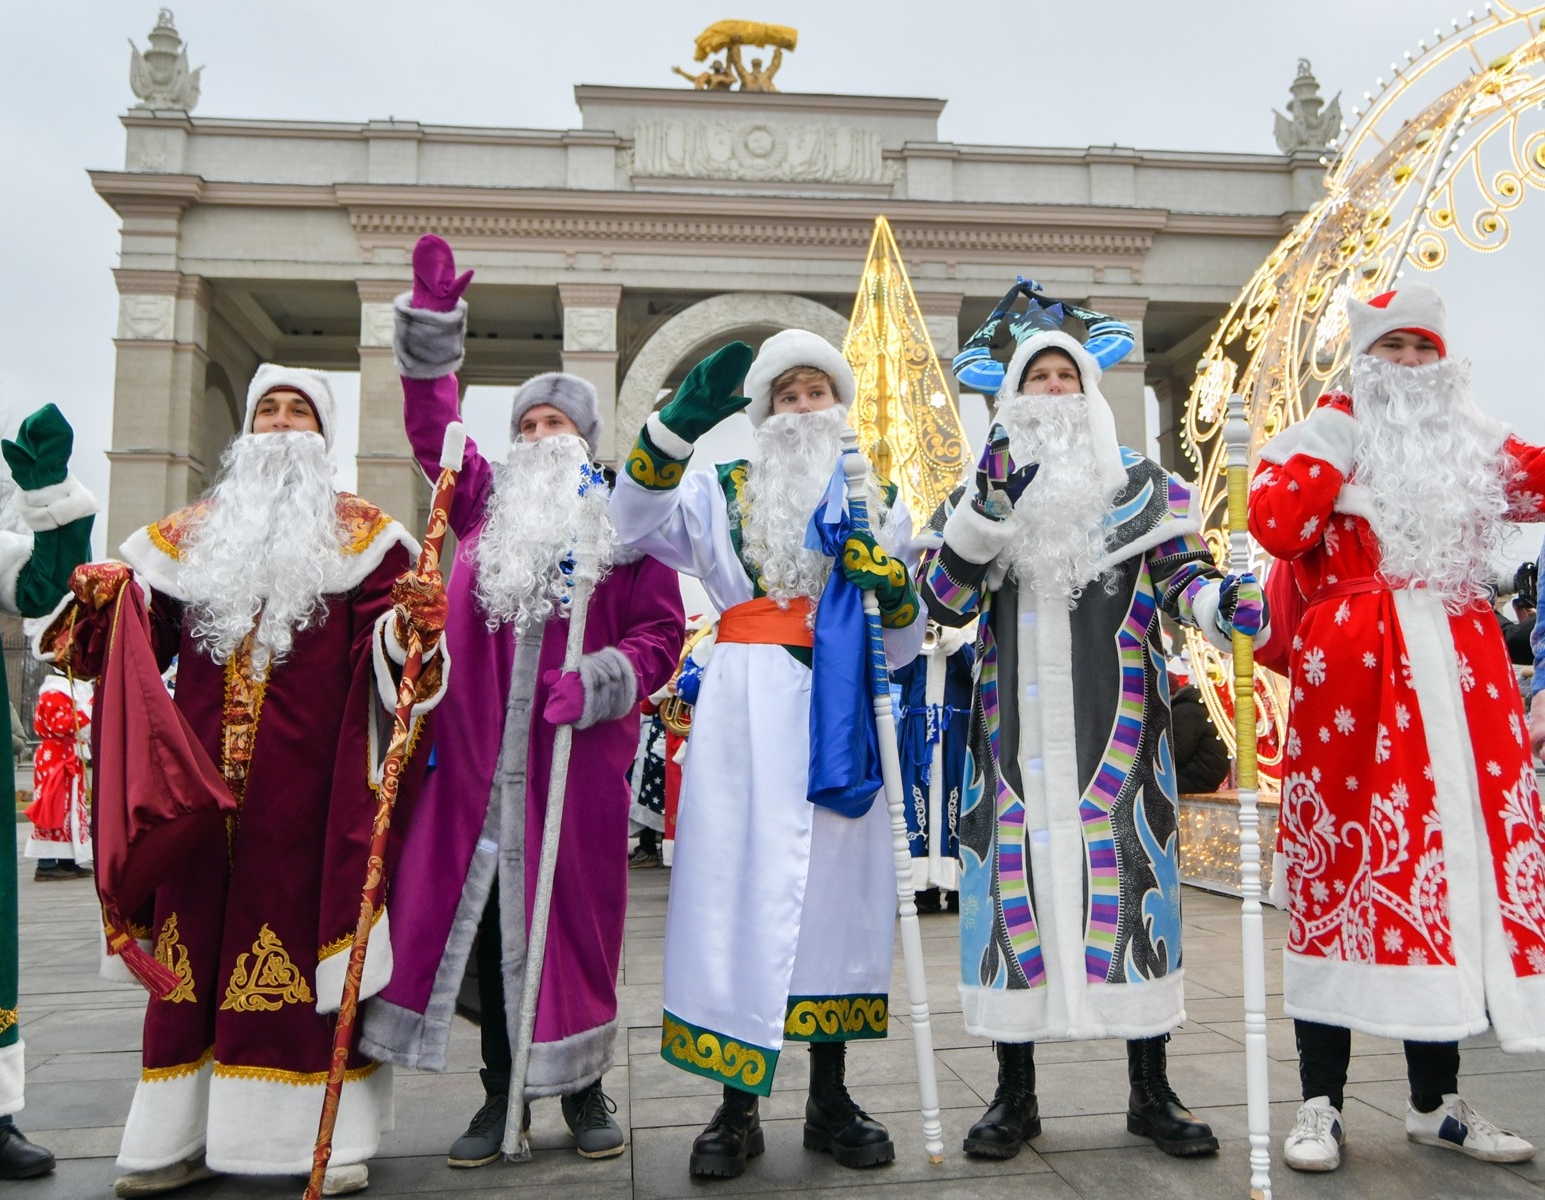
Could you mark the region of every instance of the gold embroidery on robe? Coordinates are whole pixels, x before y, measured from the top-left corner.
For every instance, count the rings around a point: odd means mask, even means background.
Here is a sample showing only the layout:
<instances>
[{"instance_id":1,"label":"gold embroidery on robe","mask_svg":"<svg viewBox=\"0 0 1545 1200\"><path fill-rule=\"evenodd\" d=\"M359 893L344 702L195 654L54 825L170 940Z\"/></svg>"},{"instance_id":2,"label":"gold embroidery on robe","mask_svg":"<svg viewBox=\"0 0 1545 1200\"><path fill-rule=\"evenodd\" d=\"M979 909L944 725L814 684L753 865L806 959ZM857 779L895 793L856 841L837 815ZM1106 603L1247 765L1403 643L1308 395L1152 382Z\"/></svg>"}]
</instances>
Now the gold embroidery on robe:
<instances>
[{"instance_id":1,"label":"gold embroidery on robe","mask_svg":"<svg viewBox=\"0 0 1545 1200\"><path fill-rule=\"evenodd\" d=\"M391 518L375 506L358 496L340 491L337 495L337 511L345 555L361 554L391 522ZM146 534L153 545L174 560L181 560L183 542L192 528L205 516L210 502L206 498L146 527Z\"/></svg>"},{"instance_id":2,"label":"gold embroidery on robe","mask_svg":"<svg viewBox=\"0 0 1545 1200\"><path fill-rule=\"evenodd\" d=\"M351 949L355 935L353 929L347 933L325 944L320 948L317 956L319 964L324 960L338 953ZM380 921L386 910L384 905L375 908L372 918L372 931Z\"/></svg>"},{"instance_id":3,"label":"gold embroidery on robe","mask_svg":"<svg viewBox=\"0 0 1545 1200\"><path fill-rule=\"evenodd\" d=\"M298 1072L273 1068L221 1063L216 1062L212 1073L219 1078L253 1080L299 1086L319 1086L325 1084L328 1078L328 1072ZM346 1083L353 1083L369 1077L382 1066L380 1062L371 1062L364 1066L346 1069L344 1078Z\"/></svg>"},{"instance_id":4,"label":"gold embroidery on robe","mask_svg":"<svg viewBox=\"0 0 1545 1200\"><path fill-rule=\"evenodd\" d=\"M314 1003L314 997L300 970L295 967L277 935L264 923L251 951L238 954L220 1009L242 1012L276 1011L288 1003ZM252 961L250 969L247 964L250 957Z\"/></svg>"},{"instance_id":5,"label":"gold embroidery on robe","mask_svg":"<svg viewBox=\"0 0 1545 1200\"><path fill-rule=\"evenodd\" d=\"M156 1068L143 1068L141 1074L142 1082L161 1082L190 1076L198 1073L207 1064L213 1059L213 1047L210 1047L194 1062Z\"/></svg>"},{"instance_id":6,"label":"gold embroidery on robe","mask_svg":"<svg viewBox=\"0 0 1545 1200\"><path fill-rule=\"evenodd\" d=\"M221 773L237 802L237 809L226 817L228 850L232 854L253 753L260 714L266 690L266 677L258 675L253 662L254 634L249 633L225 664L221 735Z\"/></svg>"},{"instance_id":7,"label":"gold embroidery on robe","mask_svg":"<svg viewBox=\"0 0 1545 1200\"><path fill-rule=\"evenodd\" d=\"M19 1023L19 1008L12 1008L8 1009L0 1008L0 1036Z\"/></svg>"},{"instance_id":8,"label":"gold embroidery on robe","mask_svg":"<svg viewBox=\"0 0 1545 1200\"><path fill-rule=\"evenodd\" d=\"M190 958L187 947L180 942L177 915L174 911L168 917L162 928L154 950L154 957L178 978L179 984L169 995L160 998L169 1003L196 1002Z\"/></svg>"}]
</instances>

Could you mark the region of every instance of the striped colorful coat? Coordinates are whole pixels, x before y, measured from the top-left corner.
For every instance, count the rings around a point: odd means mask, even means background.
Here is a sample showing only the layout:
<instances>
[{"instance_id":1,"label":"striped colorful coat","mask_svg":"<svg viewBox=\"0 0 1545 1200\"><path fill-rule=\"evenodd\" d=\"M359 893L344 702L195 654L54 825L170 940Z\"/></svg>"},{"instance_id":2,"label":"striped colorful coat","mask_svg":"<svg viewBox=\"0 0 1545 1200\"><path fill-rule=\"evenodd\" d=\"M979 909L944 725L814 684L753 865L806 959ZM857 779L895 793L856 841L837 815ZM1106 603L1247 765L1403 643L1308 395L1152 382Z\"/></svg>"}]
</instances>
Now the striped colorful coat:
<instances>
[{"instance_id":1,"label":"striped colorful coat","mask_svg":"<svg viewBox=\"0 0 1545 1200\"><path fill-rule=\"evenodd\" d=\"M1001 545L975 511L946 524L959 493L934 516L945 543L922 573L932 618L958 626L980 613L977 683L972 698L969 775L961 816L961 988L966 1028L973 1034L1016 1043L1044 1038L1147 1037L1170 1031L1183 1020L1177 802L1167 680L1159 638L1159 609L1220 639L1214 625L1220 577L1203 542L1192 488L1149 459L1122 448L1127 478L1110 503L1105 581L1090 583L1076 602L1023 588L1003 561L982 548Z\"/></svg>"}]
</instances>

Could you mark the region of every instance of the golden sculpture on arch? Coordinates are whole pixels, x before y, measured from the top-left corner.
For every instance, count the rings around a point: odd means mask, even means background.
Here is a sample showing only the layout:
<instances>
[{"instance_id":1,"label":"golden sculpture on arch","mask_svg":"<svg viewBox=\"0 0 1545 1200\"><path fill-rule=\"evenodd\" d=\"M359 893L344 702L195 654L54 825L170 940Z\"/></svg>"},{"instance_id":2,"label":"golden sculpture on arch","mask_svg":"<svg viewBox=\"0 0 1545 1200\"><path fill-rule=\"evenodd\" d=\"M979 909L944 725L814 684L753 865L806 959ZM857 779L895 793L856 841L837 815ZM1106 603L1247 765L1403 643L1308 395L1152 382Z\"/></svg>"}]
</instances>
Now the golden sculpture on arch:
<instances>
[{"instance_id":1,"label":"golden sculpture on arch","mask_svg":"<svg viewBox=\"0 0 1545 1200\"><path fill-rule=\"evenodd\" d=\"M1365 96L1366 114L1352 109L1352 123L1328 166L1324 194L1256 271L1218 326L1197 367L1181 430L1185 453L1195 467L1206 536L1219 562L1227 562L1225 452L1222 435L1229 393L1243 395L1252 434L1251 451L1305 416L1319 394L1336 385L1350 364L1346 335L1346 298L1366 300L1393 288L1403 272L1437 270L1456 246L1489 254L1508 244L1513 216L1531 190L1545 191L1545 5L1525 7L1495 0L1487 10L1425 40ZM1285 735L1286 681L1263 669L1257 678L1262 783L1274 787L1281 770ZM1203 639L1188 631L1189 650L1212 718L1232 751L1232 711L1225 684L1229 663ZM1260 571L1269 560L1252 544L1253 565Z\"/></svg>"},{"instance_id":2,"label":"golden sculpture on arch","mask_svg":"<svg viewBox=\"0 0 1545 1200\"><path fill-rule=\"evenodd\" d=\"M879 472L897 484L919 530L962 478L967 461L967 449L957 409L936 355L893 234L885 216L878 216L842 352L854 371L857 387L851 417L861 448Z\"/></svg>"},{"instance_id":3,"label":"golden sculpture on arch","mask_svg":"<svg viewBox=\"0 0 1545 1200\"><path fill-rule=\"evenodd\" d=\"M679 67L672 67L673 72L692 82L695 90L730 90L738 80L742 92L777 92L774 77L781 67L783 51L796 49L799 31L790 27L740 20L722 20L711 25L695 39L694 60L702 64L712 55L724 55L712 60L706 70L695 74ZM741 58L741 46L773 48L773 56L764 68L761 57L751 57L749 68Z\"/></svg>"}]
</instances>

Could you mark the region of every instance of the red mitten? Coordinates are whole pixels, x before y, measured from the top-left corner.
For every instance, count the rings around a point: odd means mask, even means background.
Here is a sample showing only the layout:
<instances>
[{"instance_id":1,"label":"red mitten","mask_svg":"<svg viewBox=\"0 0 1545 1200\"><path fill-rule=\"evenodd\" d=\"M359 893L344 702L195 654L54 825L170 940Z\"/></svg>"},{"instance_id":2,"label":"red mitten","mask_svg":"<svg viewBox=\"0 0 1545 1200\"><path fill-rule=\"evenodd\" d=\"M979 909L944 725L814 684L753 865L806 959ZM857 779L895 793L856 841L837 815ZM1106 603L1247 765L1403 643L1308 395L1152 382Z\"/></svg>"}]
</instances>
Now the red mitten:
<instances>
[{"instance_id":1,"label":"red mitten","mask_svg":"<svg viewBox=\"0 0 1545 1200\"><path fill-rule=\"evenodd\" d=\"M1353 401L1350 394L1340 391L1334 391L1320 395L1315 408L1327 407L1336 409L1349 415L1353 415Z\"/></svg>"}]
</instances>

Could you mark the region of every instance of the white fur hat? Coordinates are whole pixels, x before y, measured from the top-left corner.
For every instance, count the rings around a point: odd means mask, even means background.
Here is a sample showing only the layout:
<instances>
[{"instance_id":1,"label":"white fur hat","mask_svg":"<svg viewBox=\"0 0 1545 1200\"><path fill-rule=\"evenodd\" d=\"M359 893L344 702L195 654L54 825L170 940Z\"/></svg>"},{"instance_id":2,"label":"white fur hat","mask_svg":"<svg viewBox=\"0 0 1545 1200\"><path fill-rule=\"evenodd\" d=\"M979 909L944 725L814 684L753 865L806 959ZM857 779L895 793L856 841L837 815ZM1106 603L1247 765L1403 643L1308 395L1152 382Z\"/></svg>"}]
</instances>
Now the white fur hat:
<instances>
[{"instance_id":1,"label":"white fur hat","mask_svg":"<svg viewBox=\"0 0 1545 1200\"><path fill-rule=\"evenodd\" d=\"M1416 283L1380 295L1365 303L1349 296L1346 303L1350 342L1353 354L1367 353L1374 343L1390 332L1408 331L1428 336L1437 347L1441 357L1447 357L1446 334L1446 307L1439 293L1427 285Z\"/></svg>"},{"instance_id":2,"label":"white fur hat","mask_svg":"<svg viewBox=\"0 0 1545 1200\"><path fill-rule=\"evenodd\" d=\"M558 409L572 421L592 454L596 453L602 427L596 388L587 380L575 375L559 372L547 372L534 377L518 388L514 395L511 414L510 435L512 442L520 439L520 424L526 412L535 407L545 405Z\"/></svg>"},{"instance_id":3,"label":"white fur hat","mask_svg":"<svg viewBox=\"0 0 1545 1200\"><path fill-rule=\"evenodd\" d=\"M1068 356L1078 369L1088 410L1090 430L1102 482L1107 497L1114 496L1127 481L1127 470L1122 464L1121 449L1113 414L1099 387L1102 370L1078 340L1066 332L1054 330L1036 333L1019 344L1006 370L996 401L998 405L1018 395L1021 380L1033 359L1043 351L1056 350Z\"/></svg>"},{"instance_id":4,"label":"white fur hat","mask_svg":"<svg viewBox=\"0 0 1545 1200\"><path fill-rule=\"evenodd\" d=\"M248 387L243 433L251 433L257 406L262 397L277 389L291 389L303 395L312 405L328 450L332 450L337 422L336 403L326 378L318 372L264 362L257 369Z\"/></svg>"},{"instance_id":5,"label":"white fur hat","mask_svg":"<svg viewBox=\"0 0 1545 1200\"><path fill-rule=\"evenodd\" d=\"M845 408L850 408L856 395L856 382L851 368L839 349L815 333L798 329L788 329L773 335L763 343L748 371L744 385L744 394L751 400L746 412L753 426L759 428L771 413L771 390L774 381L787 370L801 365L823 371L832 379L839 403Z\"/></svg>"}]
</instances>

